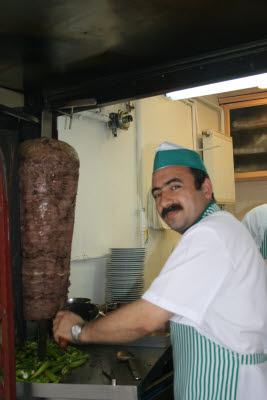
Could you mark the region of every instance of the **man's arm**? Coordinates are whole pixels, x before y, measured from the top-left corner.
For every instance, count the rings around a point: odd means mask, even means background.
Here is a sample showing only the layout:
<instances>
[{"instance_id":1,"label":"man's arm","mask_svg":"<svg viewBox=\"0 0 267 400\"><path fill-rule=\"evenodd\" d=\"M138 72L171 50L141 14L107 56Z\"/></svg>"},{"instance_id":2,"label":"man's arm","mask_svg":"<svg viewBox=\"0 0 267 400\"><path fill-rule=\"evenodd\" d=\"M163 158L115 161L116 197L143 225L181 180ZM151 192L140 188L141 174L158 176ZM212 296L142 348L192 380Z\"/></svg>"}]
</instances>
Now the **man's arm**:
<instances>
[{"instance_id":1,"label":"man's arm","mask_svg":"<svg viewBox=\"0 0 267 400\"><path fill-rule=\"evenodd\" d=\"M104 317L87 323L84 327L79 337L80 342L88 343L119 343L132 341L149 334L163 327L166 322L172 317L173 313L159 307L143 299L138 300L122 307L117 310L110 313ZM59 338L63 338L72 343L71 330L72 326L83 321L82 318L68 311L59 311L53 322L53 331L56 342L58 342Z\"/></svg>"}]
</instances>

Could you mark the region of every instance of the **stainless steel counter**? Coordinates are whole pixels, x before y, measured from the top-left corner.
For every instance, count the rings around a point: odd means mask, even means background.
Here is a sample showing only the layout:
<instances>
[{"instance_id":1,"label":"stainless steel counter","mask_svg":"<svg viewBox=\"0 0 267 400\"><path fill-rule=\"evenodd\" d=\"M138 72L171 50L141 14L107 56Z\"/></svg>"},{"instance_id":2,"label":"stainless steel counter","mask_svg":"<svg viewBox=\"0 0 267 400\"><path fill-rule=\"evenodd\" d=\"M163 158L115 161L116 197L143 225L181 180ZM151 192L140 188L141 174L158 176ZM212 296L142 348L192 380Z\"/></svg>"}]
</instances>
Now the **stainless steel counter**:
<instances>
[{"instance_id":1,"label":"stainless steel counter","mask_svg":"<svg viewBox=\"0 0 267 400\"><path fill-rule=\"evenodd\" d=\"M113 399L134 400L141 399L149 386L164 374L164 369L168 362L170 365L171 351L169 338L156 336L149 336L135 342L121 345L88 345L80 347L86 352L90 354L90 360L83 366L73 370L71 374L65 377L63 382L58 384L24 383L16 383L17 399L39 399L41 398L49 400L81 399L100 400ZM127 351L132 353L135 359L136 367L140 376L141 380L135 380L127 363L118 361L116 355L118 351Z\"/></svg>"}]
</instances>

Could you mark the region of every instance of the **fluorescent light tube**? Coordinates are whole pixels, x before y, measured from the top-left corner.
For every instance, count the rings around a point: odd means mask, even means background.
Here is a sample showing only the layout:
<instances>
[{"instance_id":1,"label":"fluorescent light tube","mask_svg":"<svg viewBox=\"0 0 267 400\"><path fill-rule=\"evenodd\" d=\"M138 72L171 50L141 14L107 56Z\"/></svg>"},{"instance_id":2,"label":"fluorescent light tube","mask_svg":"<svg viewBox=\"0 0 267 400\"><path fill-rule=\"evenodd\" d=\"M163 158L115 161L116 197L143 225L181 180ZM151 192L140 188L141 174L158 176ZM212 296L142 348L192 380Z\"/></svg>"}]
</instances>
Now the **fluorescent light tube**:
<instances>
[{"instance_id":1,"label":"fluorescent light tube","mask_svg":"<svg viewBox=\"0 0 267 400\"><path fill-rule=\"evenodd\" d=\"M263 73L255 75L241 78L240 78L214 83L187 89L180 90L165 94L166 96L174 100L177 100L202 96L238 90L254 87L259 87L260 85L267 86L267 73Z\"/></svg>"}]
</instances>

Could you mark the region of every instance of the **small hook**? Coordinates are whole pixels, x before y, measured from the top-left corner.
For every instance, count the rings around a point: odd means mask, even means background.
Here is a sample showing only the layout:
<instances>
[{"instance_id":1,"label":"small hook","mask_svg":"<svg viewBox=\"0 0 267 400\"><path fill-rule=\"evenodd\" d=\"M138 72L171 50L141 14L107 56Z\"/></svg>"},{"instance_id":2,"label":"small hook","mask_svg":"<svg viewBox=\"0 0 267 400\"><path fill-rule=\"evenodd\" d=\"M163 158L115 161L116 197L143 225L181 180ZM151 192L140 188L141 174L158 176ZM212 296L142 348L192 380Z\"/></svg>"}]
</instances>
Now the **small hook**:
<instances>
[{"instance_id":1,"label":"small hook","mask_svg":"<svg viewBox=\"0 0 267 400\"><path fill-rule=\"evenodd\" d=\"M72 127L73 117L73 106L71 109L70 120L69 125L69 129L70 131Z\"/></svg>"}]
</instances>

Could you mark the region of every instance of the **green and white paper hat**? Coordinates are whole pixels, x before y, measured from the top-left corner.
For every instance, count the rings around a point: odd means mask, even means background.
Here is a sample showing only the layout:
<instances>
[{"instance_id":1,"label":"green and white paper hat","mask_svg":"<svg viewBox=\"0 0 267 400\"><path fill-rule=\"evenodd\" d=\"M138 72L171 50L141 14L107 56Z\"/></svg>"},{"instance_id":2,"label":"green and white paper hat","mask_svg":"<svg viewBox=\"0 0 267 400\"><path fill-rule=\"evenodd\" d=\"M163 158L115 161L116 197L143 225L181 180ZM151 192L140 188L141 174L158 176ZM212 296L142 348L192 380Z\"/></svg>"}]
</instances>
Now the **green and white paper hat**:
<instances>
[{"instance_id":1,"label":"green and white paper hat","mask_svg":"<svg viewBox=\"0 0 267 400\"><path fill-rule=\"evenodd\" d=\"M203 171L207 173L206 168L201 158L198 153L192 150L187 149L179 145L169 142L164 142L159 146L155 149L156 155L155 155L153 172L157 171L156 170L170 166L183 166L191 168L195 168Z\"/></svg>"}]
</instances>

